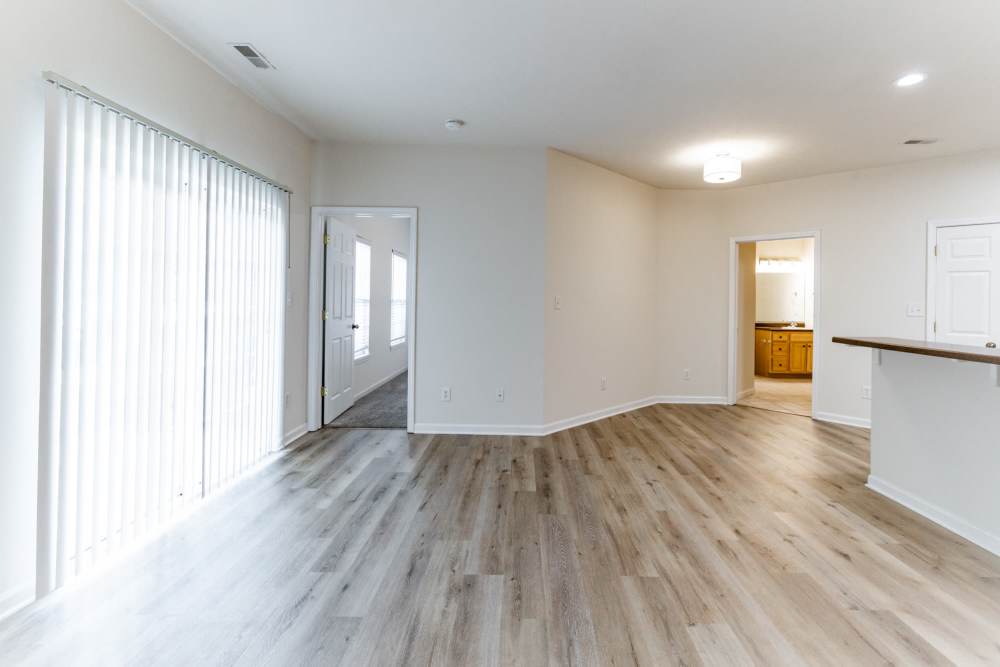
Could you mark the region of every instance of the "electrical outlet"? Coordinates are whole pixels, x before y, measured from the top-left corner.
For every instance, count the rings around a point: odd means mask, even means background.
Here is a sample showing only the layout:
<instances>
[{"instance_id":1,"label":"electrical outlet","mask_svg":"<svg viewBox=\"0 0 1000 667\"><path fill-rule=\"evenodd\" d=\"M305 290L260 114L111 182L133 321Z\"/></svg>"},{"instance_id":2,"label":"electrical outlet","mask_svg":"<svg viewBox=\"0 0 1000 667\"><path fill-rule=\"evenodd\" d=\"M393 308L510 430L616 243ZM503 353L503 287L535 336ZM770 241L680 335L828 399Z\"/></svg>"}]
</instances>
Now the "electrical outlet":
<instances>
[{"instance_id":1,"label":"electrical outlet","mask_svg":"<svg viewBox=\"0 0 1000 667\"><path fill-rule=\"evenodd\" d=\"M440 400L444 402L451 402L451 391L450 387L442 387L440 395L441 396Z\"/></svg>"},{"instance_id":2,"label":"electrical outlet","mask_svg":"<svg viewBox=\"0 0 1000 667\"><path fill-rule=\"evenodd\" d=\"M553 306L554 310L561 310L561 297L557 295L558 296L554 296L553 302Z\"/></svg>"},{"instance_id":3,"label":"electrical outlet","mask_svg":"<svg viewBox=\"0 0 1000 667\"><path fill-rule=\"evenodd\" d=\"M501 387L496 390L496 402L504 402L505 398L505 389Z\"/></svg>"},{"instance_id":4,"label":"electrical outlet","mask_svg":"<svg viewBox=\"0 0 1000 667\"><path fill-rule=\"evenodd\" d=\"M601 377L600 382L600 387L602 391L606 390L607 388L607 378L605 377Z\"/></svg>"},{"instance_id":5,"label":"electrical outlet","mask_svg":"<svg viewBox=\"0 0 1000 667\"><path fill-rule=\"evenodd\" d=\"M683 369L682 376L683 380L687 380L686 381L691 379L691 373L690 369Z\"/></svg>"},{"instance_id":6,"label":"electrical outlet","mask_svg":"<svg viewBox=\"0 0 1000 667\"><path fill-rule=\"evenodd\" d=\"M868 385L864 385L862 388L862 398L867 400L871 400L871 387Z\"/></svg>"},{"instance_id":7,"label":"electrical outlet","mask_svg":"<svg viewBox=\"0 0 1000 667\"><path fill-rule=\"evenodd\" d=\"M924 308L923 304L917 303L911 303L907 305L907 316L916 318L925 317Z\"/></svg>"}]
</instances>

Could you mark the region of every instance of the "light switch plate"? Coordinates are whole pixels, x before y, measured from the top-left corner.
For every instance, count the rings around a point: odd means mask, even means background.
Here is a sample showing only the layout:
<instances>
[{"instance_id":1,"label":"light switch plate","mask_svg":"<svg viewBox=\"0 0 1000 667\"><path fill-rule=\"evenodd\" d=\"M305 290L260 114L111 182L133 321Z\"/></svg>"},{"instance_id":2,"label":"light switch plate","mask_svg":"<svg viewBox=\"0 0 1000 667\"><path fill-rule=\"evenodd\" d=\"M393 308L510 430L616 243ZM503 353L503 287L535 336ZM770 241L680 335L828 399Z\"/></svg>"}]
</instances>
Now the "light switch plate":
<instances>
[{"instance_id":1,"label":"light switch plate","mask_svg":"<svg viewBox=\"0 0 1000 667\"><path fill-rule=\"evenodd\" d=\"M914 318L924 317L925 313L923 304L915 303L911 303L907 305L907 316L910 317L916 317Z\"/></svg>"}]
</instances>

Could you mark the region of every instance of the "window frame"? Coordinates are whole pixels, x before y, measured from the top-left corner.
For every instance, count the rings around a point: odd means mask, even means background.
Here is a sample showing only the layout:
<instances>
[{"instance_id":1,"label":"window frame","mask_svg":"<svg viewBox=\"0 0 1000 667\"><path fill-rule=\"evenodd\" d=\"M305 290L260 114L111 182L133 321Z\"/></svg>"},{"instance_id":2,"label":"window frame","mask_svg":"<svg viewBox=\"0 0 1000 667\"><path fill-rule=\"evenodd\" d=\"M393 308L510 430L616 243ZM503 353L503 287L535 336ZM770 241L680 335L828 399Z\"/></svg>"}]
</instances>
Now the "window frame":
<instances>
[{"instance_id":1,"label":"window frame","mask_svg":"<svg viewBox=\"0 0 1000 667\"><path fill-rule=\"evenodd\" d=\"M372 317L371 315L374 298L374 267L375 263L374 250L374 243L361 235L355 234L355 261L357 264L357 247L359 243L367 245L369 249L369 288L368 329L368 341L367 352L362 356L358 357L356 351L352 351L354 364L359 364L364 363L370 359L372 355ZM354 309L355 317L357 317L357 267L355 270L355 300Z\"/></svg>"},{"instance_id":2,"label":"window frame","mask_svg":"<svg viewBox=\"0 0 1000 667\"><path fill-rule=\"evenodd\" d=\"M389 287L389 318L389 349L391 350L406 345L408 341L409 299L409 261L406 254L397 250L393 249L390 256ZM392 310L394 283L394 277L393 264L395 255L400 257L405 263L403 275L406 282L404 285L404 299L405 313L403 329L403 338L394 340L392 337Z\"/></svg>"}]
</instances>

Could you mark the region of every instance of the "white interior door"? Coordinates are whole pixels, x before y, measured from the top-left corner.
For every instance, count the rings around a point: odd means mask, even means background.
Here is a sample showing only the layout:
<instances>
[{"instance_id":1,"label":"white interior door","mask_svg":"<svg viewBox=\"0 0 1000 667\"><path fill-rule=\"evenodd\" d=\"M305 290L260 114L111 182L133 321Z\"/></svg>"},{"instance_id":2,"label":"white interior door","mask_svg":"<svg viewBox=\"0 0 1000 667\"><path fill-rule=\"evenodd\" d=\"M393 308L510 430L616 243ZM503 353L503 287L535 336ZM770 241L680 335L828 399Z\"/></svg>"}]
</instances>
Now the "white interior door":
<instances>
[{"instance_id":1,"label":"white interior door","mask_svg":"<svg viewBox=\"0 0 1000 667\"><path fill-rule=\"evenodd\" d=\"M325 224L326 259L325 264L324 377L323 421L326 425L354 404L353 379L355 268L355 234L352 228L336 218L328 217Z\"/></svg>"},{"instance_id":2,"label":"white interior door","mask_svg":"<svg viewBox=\"0 0 1000 667\"><path fill-rule=\"evenodd\" d=\"M1000 228L1000 223L938 228L935 290L936 341L983 347L989 342L1000 342Z\"/></svg>"}]
</instances>

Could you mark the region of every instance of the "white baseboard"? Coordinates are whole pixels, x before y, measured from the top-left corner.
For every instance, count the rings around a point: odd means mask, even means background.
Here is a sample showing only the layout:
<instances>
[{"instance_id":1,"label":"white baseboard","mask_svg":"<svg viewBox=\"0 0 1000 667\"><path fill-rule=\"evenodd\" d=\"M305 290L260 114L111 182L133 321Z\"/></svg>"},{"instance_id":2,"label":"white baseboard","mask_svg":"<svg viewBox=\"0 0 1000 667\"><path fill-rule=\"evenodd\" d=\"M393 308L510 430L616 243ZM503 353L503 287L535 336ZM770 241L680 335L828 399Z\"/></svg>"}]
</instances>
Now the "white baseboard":
<instances>
[{"instance_id":1,"label":"white baseboard","mask_svg":"<svg viewBox=\"0 0 1000 667\"><path fill-rule=\"evenodd\" d=\"M747 398L755 393L755 388L751 387L752 388L745 389L737 393L737 400L741 400Z\"/></svg>"},{"instance_id":2,"label":"white baseboard","mask_svg":"<svg viewBox=\"0 0 1000 667\"><path fill-rule=\"evenodd\" d=\"M0 593L0 621L12 615L32 603L36 597L33 585L23 585Z\"/></svg>"},{"instance_id":3,"label":"white baseboard","mask_svg":"<svg viewBox=\"0 0 1000 667\"><path fill-rule=\"evenodd\" d=\"M658 397L649 397L628 402L614 406L548 423L541 427L541 435L547 435L595 421L652 405L660 402Z\"/></svg>"},{"instance_id":4,"label":"white baseboard","mask_svg":"<svg viewBox=\"0 0 1000 667\"><path fill-rule=\"evenodd\" d=\"M869 429L871 428L871 423L870 419L861 418L824 412L816 412L813 419L826 422Z\"/></svg>"},{"instance_id":5,"label":"white baseboard","mask_svg":"<svg viewBox=\"0 0 1000 667\"><path fill-rule=\"evenodd\" d=\"M415 424L414 432L424 434L484 435L509 435L542 436L582 425L612 416L660 403L675 404L701 404L724 405L728 402L725 397L717 396L652 396L544 424L540 426L534 425L487 425L419 423Z\"/></svg>"},{"instance_id":6,"label":"white baseboard","mask_svg":"<svg viewBox=\"0 0 1000 667\"><path fill-rule=\"evenodd\" d=\"M354 400L356 401L391 381L409 370L405 366L403 369L395 371L389 375L375 382L375 383L364 390L354 394Z\"/></svg>"},{"instance_id":7,"label":"white baseboard","mask_svg":"<svg viewBox=\"0 0 1000 667\"><path fill-rule=\"evenodd\" d=\"M413 432L419 434L481 435L517 435L534 436L543 435L541 427L526 425L495 425L461 424L415 423Z\"/></svg>"},{"instance_id":8,"label":"white baseboard","mask_svg":"<svg viewBox=\"0 0 1000 667\"><path fill-rule=\"evenodd\" d=\"M286 447L294 441L308 432L308 425L304 423L294 428L285 434L283 442L283 446Z\"/></svg>"},{"instance_id":9,"label":"white baseboard","mask_svg":"<svg viewBox=\"0 0 1000 667\"><path fill-rule=\"evenodd\" d=\"M969 523L956 515L916 496L874 475L870 475L866 486L870 489L919 514L939 525L996 555L1000 556L1000 536L994 535Z\"/></svg>"},{"instance_id":10,"label":"white baseboard","mask_svg":"<svg viewBox=\"0 0 1000 667\"><path fill-rule=\"evenodd\" d=\"M728 399L724 396L699 396L677 395L658 396L656 402L668 404L697 404L720 405L724 405L728 404Z\"/></svg>"}]
</instances>

